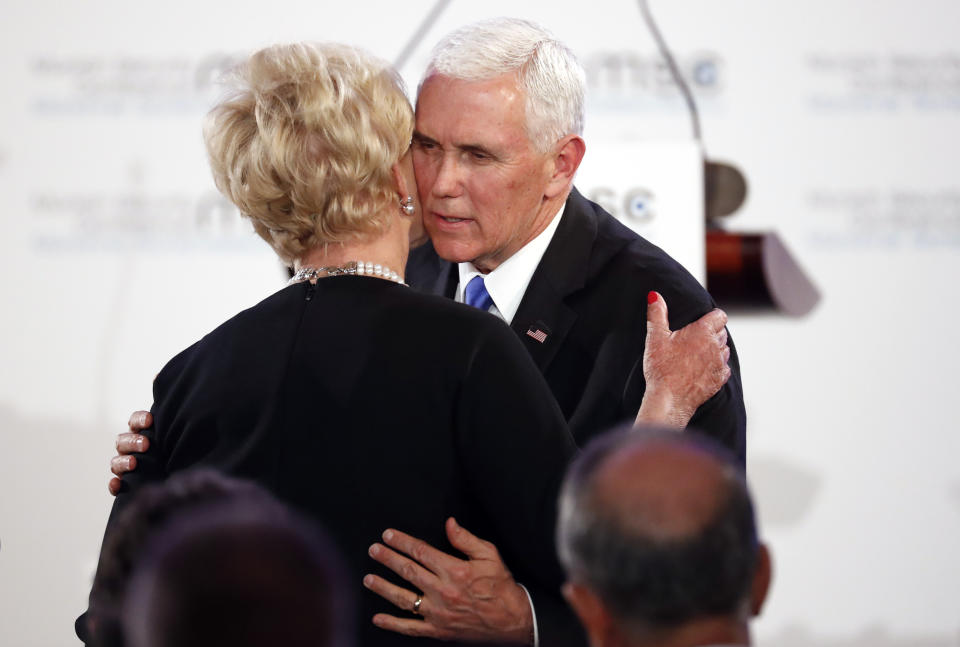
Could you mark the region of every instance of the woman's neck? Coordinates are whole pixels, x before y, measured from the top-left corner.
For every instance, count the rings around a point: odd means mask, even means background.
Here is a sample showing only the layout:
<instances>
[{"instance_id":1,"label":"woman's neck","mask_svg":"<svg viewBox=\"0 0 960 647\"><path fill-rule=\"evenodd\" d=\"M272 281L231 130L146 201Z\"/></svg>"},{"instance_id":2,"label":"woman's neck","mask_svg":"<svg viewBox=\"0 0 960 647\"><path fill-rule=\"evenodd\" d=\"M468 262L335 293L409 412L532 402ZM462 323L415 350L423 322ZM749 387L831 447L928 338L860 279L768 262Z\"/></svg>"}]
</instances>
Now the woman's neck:
<instances>
[{"instance_id":1,"label":"woman's neck","mask_svg":"<svg viewBox=\"0 0 960 647\"><path fill-rule=\"evenodd\" d=\"M404 237L399 236L394 227L390 227L387 231L378 236L371 236L345 242L322 245L312 248L294 262L294 269L344 266L352 261L372 263L385 266L403 276L410 245Z\"/></svg>"}]
</instances>

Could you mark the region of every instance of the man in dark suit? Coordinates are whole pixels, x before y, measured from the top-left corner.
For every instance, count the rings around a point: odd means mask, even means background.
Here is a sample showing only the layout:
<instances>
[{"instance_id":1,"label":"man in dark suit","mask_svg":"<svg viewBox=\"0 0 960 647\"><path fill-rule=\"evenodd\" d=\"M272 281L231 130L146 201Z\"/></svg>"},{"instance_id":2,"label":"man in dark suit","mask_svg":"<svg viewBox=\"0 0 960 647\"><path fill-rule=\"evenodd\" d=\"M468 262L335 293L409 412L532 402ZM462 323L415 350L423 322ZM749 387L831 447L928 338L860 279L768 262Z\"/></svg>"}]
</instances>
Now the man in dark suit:
<instances>
[{"instance_id":1,"label":"man in dark suit","mask_svg":"<svg viewBox=\"0 0 960 647\"><path fill-rule=\"evenodd\" d=\"M549 384L580 446L599 432L635 415L645 390L642 362L646 322L646 299L650 290L657 290L669 305L670 329L678 329L715 307L707 292L678 263L573 189L568 198L555 235L539 264L510 325L522 341ZM731 378L719 393L695 411L688 424L708 434L729 448L743 464L745 455L745 423L738 360L731 340ZM442 260L429 242L413 251L407 267L407 279L415 288L454 298L458 287L457 265ZM529 332L539 330L545 333L542 342Z\"/></svg>"},{"instance_id":2,"label":"man in dark suit","mask_svg":"<svg viewBox=\"0 0 960 647\"><path fill-rule=\"evenodd\" d=\"M633 232L574 190L572 180L586 150L582 137L584 73L569 49L537 25L521 20L501 19L472 24L447 36L434 50L418 94L413 150L417 180L429 243L412 252L405 276L412 286L480 307L504 319L520 338L547 381L579 444L634 413L644 396L643 357L648 293L659 292L670 306L670 329L688 324L715 307L710 297L691 275L665 253ZM489 602L514 583L494 548L448 521L450 542L469 558L455 559L405 534L391 530L385 546L374 546L373 557L413 582L421 596L371 577L367 585L408 612L415 599L424 621L378 616L378 625L410 635L439 636L451 627L495 626L502 609ZM737 356L730 343L730 380L709 402L677 419L680 427L688 420L729 448L743 465L745 458L745 415ZM550 625L554 613L533 601L536 630Z\"/></svg>"},{"instance_id":3,"label":"man in dark suit","mask_svg":"<svg viewBox=\"0 0 960 647\"><path fill-rule=\"evenodd\" d=\"M643 357L648 297L656 290L670 306L670 328L675 331L714 308L708 293L677 263L574 190L572 181L586 149L582 136L585 74L570 50L538 25L521 20L501 19L473 24L451 34L436 47L418 93L413 155L425 227L431 242L411 253L405 278L414 287L486 309L511 325L545 377L578 442L583 443L599 431L636 414L644 395ZM382 627L416 636L482 635L496 641L501 618L527 616L534 641L555 644L572 629L560 619L567 615L534 601L533 610L503 609L504 592L517 586L495 549L448 519L449 541L470 559L456 559L394 529L385 533L385 544L371 547L372 556L412 582L422 595L371 577L365 584L404 610L420 613L422 620L379 615L374 620ZM691 420L745 459L745 418L737 357L731 343L731 377L722 390L696 412L677 411L678 427ZM127 466L119 462L114 471L123 472Z\"/></svg>"}]
</instances>

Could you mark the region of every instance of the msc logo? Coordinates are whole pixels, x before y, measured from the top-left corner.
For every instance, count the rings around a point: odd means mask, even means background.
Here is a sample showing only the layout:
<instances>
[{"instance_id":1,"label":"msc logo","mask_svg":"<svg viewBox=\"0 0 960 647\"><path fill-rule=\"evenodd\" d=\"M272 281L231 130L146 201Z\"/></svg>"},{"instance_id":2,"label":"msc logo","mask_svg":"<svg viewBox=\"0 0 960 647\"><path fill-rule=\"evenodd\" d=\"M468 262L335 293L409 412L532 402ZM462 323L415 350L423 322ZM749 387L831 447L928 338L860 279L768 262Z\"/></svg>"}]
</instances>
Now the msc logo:
<instances>
[{"instance_id":1,"label":"msc logo","mask_svg":"<svg viewBox=\"0 0 960 647\"><path fill-rule=\"evenodd\" d=\"M719 85L720 77L720 72L718 62L715 58L703 58L703 59L695 61L691 68L691 79L696 87L703 88L714 88Z\"/></svg>"},{"instance_id":2,"label":"msc logo","mask_svg":"<svg viewBox=\"0 0 960 647\"><path fill-rule=\"evenodd\" d=\"M618 219L634 225L642 225L649 224L656 218L655 203L655 195L651 190L641 187L631 188L621 192L609 187L598 187L588 192L588 197Z\"/></svg>"},{"instance_id":3,"label":"msc logo","mask_svg":"<svg viewBox=\"0 0 960 647\"><path fill-rule=\"evenodd\" d=\"M651 93L659 95L670 95L676 93L676 84L666 63L657 55L642 55L635 51L598 51L584 57L584 66L591 91L599 93ZM700 52L676 59L679 71L694 93L709 97L718 93L723 89L724 62L719 55L708 52Z\"/></svg>"}]
</instances>

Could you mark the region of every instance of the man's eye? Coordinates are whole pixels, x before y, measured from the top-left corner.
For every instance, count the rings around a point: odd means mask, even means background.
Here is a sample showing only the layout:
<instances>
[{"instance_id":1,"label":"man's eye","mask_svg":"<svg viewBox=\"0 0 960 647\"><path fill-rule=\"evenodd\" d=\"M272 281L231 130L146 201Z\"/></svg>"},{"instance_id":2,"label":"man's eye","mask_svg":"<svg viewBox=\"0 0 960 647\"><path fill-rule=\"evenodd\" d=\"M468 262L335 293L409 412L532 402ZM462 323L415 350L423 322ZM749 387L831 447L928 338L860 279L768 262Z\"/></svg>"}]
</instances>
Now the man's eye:
<instances>
[{"instance_id":1,"label":"man's eye","mask_svg":"<svg viewBox=\"0 0 960 647\"><path fill-rule=\"evenodd\" d=\"M479 151L470 151L471 158L477 161L482 161L490 159L489 155L483 152Z\"/></svg>"},{"instance_id":2,"label":"man's eye","mask_svg":"<svg viewBox=\"0 0 960 647\"><path fill-rule=\"evenodd\" d=\"M421 150L427 151L435 149L438 146L433 142L419 140L415 140L413 145Z\"/></svg>"}]
</instances>

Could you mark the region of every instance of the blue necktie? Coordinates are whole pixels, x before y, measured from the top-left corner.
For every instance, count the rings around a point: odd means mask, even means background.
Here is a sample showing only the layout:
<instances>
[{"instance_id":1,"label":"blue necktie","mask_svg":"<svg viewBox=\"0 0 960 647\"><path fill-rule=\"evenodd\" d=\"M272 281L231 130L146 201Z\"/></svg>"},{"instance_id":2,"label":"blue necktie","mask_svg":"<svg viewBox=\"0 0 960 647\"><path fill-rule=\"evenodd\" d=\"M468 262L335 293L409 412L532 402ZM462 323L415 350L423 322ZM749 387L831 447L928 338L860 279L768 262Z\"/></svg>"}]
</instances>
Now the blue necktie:
<instances>
[{"instance_id":1,"label":"blue necktie","mask_svg":"<svg viewBox=\"0 0 960 647\"><path fill-rule=\"evenodd\" d=\"M478 275L471 280L466 286L464 294L466 304L488 312L493 301L485 287L483 277Z\"/></svg>"}]
</instances>

